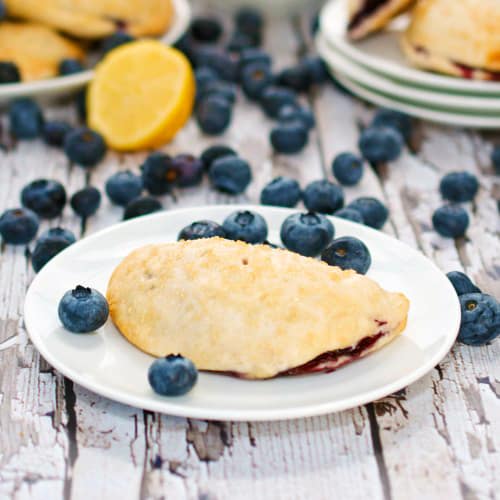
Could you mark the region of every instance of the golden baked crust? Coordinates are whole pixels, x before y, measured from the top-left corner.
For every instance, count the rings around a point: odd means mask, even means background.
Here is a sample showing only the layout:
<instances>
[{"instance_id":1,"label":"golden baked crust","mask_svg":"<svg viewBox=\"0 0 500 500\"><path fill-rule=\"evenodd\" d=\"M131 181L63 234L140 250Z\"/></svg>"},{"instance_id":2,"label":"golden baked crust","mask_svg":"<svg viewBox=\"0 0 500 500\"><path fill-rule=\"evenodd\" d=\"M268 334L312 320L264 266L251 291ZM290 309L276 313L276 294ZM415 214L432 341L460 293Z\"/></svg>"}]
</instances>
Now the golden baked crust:
<instances>
[{"instance_id":1,"label":"golden baked crust","mask_svg":"<svg viewBox=\"0 0 500 500\"><path fill-rule=\"evenodd\" d=\"M402 47L408 59L416 66L448 74L478 79L496 79L494 73L500 72L500 0L420 0L413 11L412 20L402 39Z\"/></svg>"},{"instance_id":2,"label":"golden baked crust","mask_svg":"<svg viewBox=\"0 0 500 500\"><path fill-rule=\"evenodd\" d=\"M349 0L348 5L349 16L348 35L350 39L360 39L365 37L370 34L381 30L396 16L409 9L415 0L383 0L377 1L369 0ZM373 12L364 15L362 14L372 3Z\"/></svg>"},{"instance_id":3,"label":"golden baked crust","mask_svg":"<svg viewBox=\"0 0 500 500\"><path fill-rule=\"evenodd\" d=\"M323 353L356 345L361 339L384 332L380 345L389 342L404 329L409 305L403 294L386 292L370 279L351 271L344 271L285 250L213 238L147 246L134 251L119 264L110 279L107 292L111 318L124 336L140 349L157 357L179 352L191 359L200 370L231 372L249 378L269 378L310 361Z\"/></svg>"},{"instance_id":4,"label":"golden baked crust","mask_svg":"<svg viewBox=\"0 0 500 500\"><path fill-rule=\"evenodd\" d=\"M169 28L175 15L171 0L4 0L10 16L36 21L80 38L102 38L115 32L118 28L125 30L135 36L153 36L162 35Z\"/></svg>"},{"instance_id":5,"label":"golden baked crust","mask_svg":"<svg viewBox=\"0 0 500 500\"><path fill-rule=\"evenodd\" d=\"M22 81L28 81L53 77L58 74L58 66L61 60L67 58L83 59L84 53L78 45L45 26L33 23L0 22L0 59L14 62L20 70Z\"/></svg>"}]
</instances>

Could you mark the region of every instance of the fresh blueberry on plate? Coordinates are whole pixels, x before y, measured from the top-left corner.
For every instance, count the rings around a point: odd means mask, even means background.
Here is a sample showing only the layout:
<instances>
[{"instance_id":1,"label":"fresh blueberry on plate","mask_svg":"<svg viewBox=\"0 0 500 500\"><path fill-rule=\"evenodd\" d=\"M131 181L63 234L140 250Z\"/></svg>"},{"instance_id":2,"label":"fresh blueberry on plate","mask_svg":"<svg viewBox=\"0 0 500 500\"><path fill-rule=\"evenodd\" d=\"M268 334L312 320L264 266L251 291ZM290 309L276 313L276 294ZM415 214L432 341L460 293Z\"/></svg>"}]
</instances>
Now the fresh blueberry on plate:
<instances>
[{"instance_id":1,"label":"fresh blueberry on plate","mask_svg":"<svg viewBox=\"0 0 500 500\"><path fill-rule=\"evenodd\" d=\"M74 234L70 231L63 228L57 227L55 228L51 228L40 235L36 243L31 257L31 261L34 271L38 273L43 267L48 262L56 255L76 241Z\"/></svg>"},{"instance_id":2,"label":"fresh blueberry on plate","mask_svg":"<svg viewBox=\"0 0 500 500\"><path fill-rule=\"evenodd\" d=\"M289 88L297 92L303 92L307 91L310 85L310 76L308 70L304 65L299 63L293 66L285 68L276 75L276 84Z\"/></svg>"},{"instance_id":3,"label":"fresh blueberry on plate","mask_svg":"<svg viewBox=\"0 0 500 500\"><path fill-rule=\"evenodd\" d=\"M449 238L456 238L464 236L469 224L469 217L465 209L458 205L446 205L439 208L433 214L432 219L433 227L441 236Z\"/></svg>"},{"instance_id":4,"label":"fresh blueberry on plate","mask_svg":"<svg viewBox=\"0 0 500 500\"><path fill-rule=\"evenodd\" d=\"M105 191L112 203L122 206L126 206L129 202L138 197L142 193L143 187L143 183L141 177L128 170L124 171L120 171L115 173L108 178L105 184Z\"/></svg>"},{"instance_id":5,"label":"fresh blueberry on plate","mask_svg":"<svg viewBox=\"0 0 500 500\"><path fill-rule=\"evenodd\" d=\"M262 243L267 239L268 229L266 221L260 214L249 211L237 211L229 215L224 221L222 226L226 234L226 237L232 240L238 240L253 244Z\"/></svg>"},{"instance_id":6,"label":"fresh blueberry on plate","mask_svg":"<svg viewBox=\"0 0 500 500\"><path fill-rule=\"evenodd\" d=\"M391 109L379 109L375 114L371 123L371 126L376 127L385 127L392 128L398 131L407 142L410 139L413 126L412 118L407 114Z\"/></svg>"},{"instance_id":7,"label":"fresh blueberry on plate","mask_svg":"<svg viewBox=\"0 0 500 500\"><path fill-rule=\"evenodd\" d=\"M178 240L191 240L216 237L226 238L226 233L223 227L217 223L213 221L207 220L202 220L200 221L196 221L185 227L181 230L178 236Z\"/></svg>"},{"instance_id":8,"label":"fresh blueberry on plate","mask_svg":"<svg viewBox=\"0 0 500 500\"><path fill-rule=\"evenodd\" d=\"M332 170L333 174L339 183L345 186L354 186L361 180L364 168L362 159L350 152L344 152L335 157L332 164Z\"/></svg>"},{"instance_id":9,"label":"fresh blueberry on plate","mask_svg":"<svg viewBox=\"0 0 500 500\"><path fill-rule=\"evenodd\" d=\"M346 207L334 212L334 216L357 223L364 224L364 220L363 215L359 211L352 208Z\"/></svg>"},{"instance_id":10,"label":"fresh blueberry on plate","mask_svg":"<svg viewBox=\"0 0 500 500\"><path fill-rule=\"evenodd\" d=\"M255 63L248 64L244 66L241 72L241 82L242 90L249 99L259 99L263 91L273 83L274 78L271 72L270 65L266 62L253 62Z\"/></svg>"},{"instance_id":11,"label":"fresh blueberry on plate","mask_svg":"<svg viewBox=\"0 0 500 500\"><path fill-rule=\"evenodd\" d=\"M361 274L366 274L371 264L371 255L366 245L360 240L354 237L347 236L336 239L322 252L321 259L330 265L339 267L344 270L351 269Z\"/></svg>"},{"instance_id":12,"label":"fresh blueberry on plate","mask_svg":"<svg viewBox=\"0 0 500 500\"><path fill-rule=\"evenodd\" d=\"M0 61L0 85L3 84L17 83L21 81L21 77L20 72L16 64L12 62L8 61Z\"/></svg>"},{"instance_id":13,"label":"fresh blueberry on plate","mask_svg":"<svg viewBox=\"0 0 500 500\"><path fill-rule=\"evenodd\" d=\"M155 360L150 367L148 371L148 380L153 390L158 394L164 396L180 396L185 394L191 390L196 383L198 376L198 372L194 364L188 359L180 355L175 355L171 354L165 357Z\"/></svg>"},{"instance_id":14,"label":"fresh blueberry on plate","mask_svg":"<svg viewBox=\"0 0 500 500\"><path fill-rule=\"evenodd\" d=\"M195 70L195 76L197 93L201 93L209 83L218 81L219 78L218 75L214 69L207 66L201 66Z\"/></svg>"},{"instance_id":15,"label":"fresh blueberry on plate","mask_svg":"<svg viewBox=\"0 0 500 500\"><path fill-rule=\"evenodd\" d=\"M249 163L240 158L233 156L224 156L214 161L211 166L209 172L209 177L213 185L217 190L234 195L242 193L248 186L252 179L252 175Z\"/></svg>"},{"instance_id":16,"label":"fresh blueberry on plate","mask_svg":"<svg viewBox=\"0 0 500 500\"><path fill-rule=\"evenodd\" d=\"M239 62L238 57L215 46L209 45L205 45L195 46L192 56L194 61L195 67L208 66L215 70L221 79L231 82L237 82L239 75Z\"/></svg>"},{"instance_id":17,"label":"fresh blueberry on plate","mask_svg":"<svg viewBox=\"0 0 500 500\"><path fill-rule=\"evenodd\" d=\"M283 243L287 249L298 253L305 256L313 257L319 254L325 249L332 239L334 235L334 226L326 217L320 214L308 212L310 213L299 213L288 216L282 224L280 234Z\"/></svg>"},{"instance_id":18,"label":"fresh blueberry on plate","mask_svg":"<svg viewBox=\"0 0 500 500\"><path fill-rule=\"evenodd\" d=\"M77 59L72 58L68 58L60 61L58 68L59 75L64 76L75 74L83 71L84 68L81 62Z\"/></svg>"},{"instance_id":19,"label":"fresh blueberry on plate","mask_svg":"<svg viewBox=\"0 0 500 500\"><path fill-rule=\"evenodd\" d=\"M195 112L197 121L200 128L204 133L211 135L220 135L227 129L231 121L232 113L231 105L225 98L215 95L211 95L200 100L196 107Z\"/></svg>"},{"instance_id":20,"label":"fresh blueberry on plate","mask_svg":"<svg viewBox=\"0 0 500 500\"><path fill-rule=\"evenodd\" d=\"M452 172L445 175L442 179L439 187L442 197L447 200L454 202L468 202L473 200L477 193L479 188L479 183L476 176L466 171L460 172Z\"/></svg>"},{"instance_id":21,"label":"fresh blueberry on plate","mask_svg":"<svg viewBox=\"0 0 500 500\"><path fill-rule=\"evenodd\" d=\"M459 271L452 271L447 274L448 279L449 279L456 291L457 295L462 295L468 293L481 293L481 290L472 282L468 276L463 273Z\"/></svg>"},{"instance_id":22,"label":"fresh blueberry on plate","mask_svg":"<svg viewBox=\"0 0 500 500\"><path fill-rule=\"evenodd\" d=\"M75 333L87 333L92 332L104 325L107 320L109 313L109 309L108 304L105 298L101 293L94 289L78 285L75 289L66 292L59 303L58 310L59 319L65 328L69 331Z\"/></svg>"},{"instance_id":23,"label":"fresh blueberry on plate","mask_svg":"<svg viewBox=\"0 0 500 500\"><path fill-rule=\"evenodd\" d=\"M120 46L135 40L133 36L123 31L118 31L103 39L101 45L101 49L104 55L110 51Z\"/></svg>"},{"instance_id":24,"label":"fresh blueberry on plate","mask_svg":"<svg viewBox=\"0 0 500 500\"><path fill-rule=\"evenodd\" d=\"M182 187L188 187L195 186L201 183L203 177L204 169L203 162L198 158L190 154L180 154L172 157L172 168L178 172L177 186Z\"/></svg>"},{"instance_id":25,"label":"fresh blueberry on plate","mask_svg":"<svg viewBox=\"0 0 500 500\"><path fill-rule=\"evenodd\" d=\"M141 174L144 187L151 195L162 195L168 193L177 180L178 178L178 173L172 166L172 158L168 155L160 152L150 153L141 167Z\"/></svg>"},{"instance_id":26,"label":"fresh blueberry on plate","mask_svg":"<svg viewBox=\"0 0 500 500\"><path fill-rule=\"evenodd\" d=\"M249 48L241 51L240 55L240 59L239 64L241 72L245 66L256 62L268 64L269 68L272 64L272 60L270 55L262 50L257 48Z\"/></svg>"},{"instance_id":27,"label":"fresh blueberry on plate","mask_svg":"<svg viewBox=\"0 0 500 500\"><path fill-rule=\"evenodd\" d=\"M322 213L331 214L343 207L344 203L344 195L341 187L328 181L328 180L323 179L321 180L314 181L307 185L303 192L303 198L304 204L309 211Z\"/></svg>"},{"instance_id":28,"label":"fresh blueberry on plate","mask_svg":"<svg viewBox=\"0 0 500 500\"><path fill-rule=\"evenodd\" d=\"M23 188L21 192L21 201L23 206L35 212L40 217L50 219L57 217L62 213L66 200L66 192L64 186L58 181L47 179L38 179L30 183Z\"/></svg>"},{"instance_id":29,"label":"fresh blueberry on plate","mask_svg":"<svg viewBox=\"0 0 500 500\"><path fill-rule=\"evenodd\" d=\"M308 74L310 84L319 84L323 83L329 79L329 73L327 67L325 63L319 56L309 55L304 57L301 61L301 65L305 68Z\"/></svg>"},{"instance_id":30,"label":"fresh blueberry on plate","mask_svg":"<svg viewBox=\"0 0 500 500\"><path fill-rule=\"evenodd\" d=\"M306 145L308 141L308 129L301 120L297 120L293 121L289 121L281 122L273 128L270 134L270 142L275 152L283 154L295 154L301 151Z\"/></svg>"},{"instance_id":31,"label":"fresh blueberry on plate","mask_svg":"<svg viewBox=\"0 0 500 500\"><path fill-rule=\"evenodd\" d=\"M270 118L277 118L282 107L288 105L297 106L296 95L293 91L287 88L273 85L274 86L269 86L264 89L261 95L260 101L263 109Z\"/></svg>"},{"instance_id":32,"label":"fresh blueberry on plate","mask_svg":"<svg viewBox=\"0 0 500 500\"><path fill-rule=\"evenodd\" d=\"M9 107L9 118L10 130L13 136L18 139L33 139L37 137L41 134L43 125L43 115L37 103L31 99L27 98L21 98L11 103Z\"/></svg>"},{"instance_id":33,"label":"fresh blueberry on plate","mask_svg":"<svg viewBox=\"0 0 500 500\"><path fill-rule=\"evenodd\" d=\"M103 137L97 132L86 127L82 127L73 130L65 136L64 149L67 156L71 161L83 167L93 167L102 160L106 152L107 147Z\"/></svg>"},{"instance_id":34,"label":"fresh blueberry on plate","mask_svg":"<svg viewBox=\"0 0 500 500\"><path fill-rule=\"evenodd\" d=\"M214 161L225 156L237 156L237 153L233 149L226 145L218 144L209 147L203 151L200 157L203 164L204 168L208 171Z\"/></svg>"},{"instance_id":35,"label":"fresh blueberry on plate","mask_svg":"<svg viewBox=\"0 0 500 500\"><path fill-rule=\"evenodd\" d=\"M298 182L294 179L280 176L275 178L264 187L261 193L260 200L261 204L266 205L287 207L292 208L298 203L301 197L301 190Z\"/></svg>"},{"instance_id":36,"label":"fresh blueberry on plate","mask_svg":"<svg viewBox=\"0 0 500 500\"><path fill-rule=\"evenodd\" d=\"M162 204L156 199L150 196L141 196L136 198L129 202L125 208L123 219L125 220L150 214L162 210L163 208Z\"/></svg>"},{"instance_id":37,"label":"fresh blueberry on plate","mask_svg":"<svg viewBox=\"0 0 500 500\"><path fill-rule=\"evenodd\" d=\"M204 84L204 86L199 89L197 93L196 102L198 103L210 96L213 96L221 98L227 101L227 103L231 105L235 103L237 95L235 87L233 84L219 80L214 81L210 81Z\"/></svg>"},{"instance_id":38,"label":"fresh blueberry on plate","mask_svg":"<svg viewBox=\"0 0 500 500\"><path fill-rule=\"evenodd\" d=\"M99 190L92 186L88 186L74 193L70 200L70 204L75 213L81 217L86 218L96 213L101 203L101 195Z\"/></svg>"},{"instance_id":39,"label":"fresh blueberry on plate","mask_svg":"<svg viewBox=\"0 0 500 500\"><path fill-rule=\"evenodd\" d=\"M71 125L64 121L48 121L43 124L42 135L45 143L51 146L58 147L62 147L66 136L72 129Z\"/></svg>"},{"instance_id":40,"label":"fresh blueberry on plate","mask_svg":"<svg viewBox=\"0 0 500 500\"><path fill-rule=\"evenodd\" d=\"M261 33L264 24L264 20L262 14L258 9L248 6L244 6L239 9L235 14L235 23L236 29L251 36L255 36Z\"/></svg>"},{"instance_id":41,"label":"fresh blueberry on plate","mask_svg":"<svg viewBox=\"0 0 500 500\"><path fill-rule=\"evenodd\" d=\"M31 210L24 208L17 208L15 209L7 209L0 217L0 234L4 242L10 244L28 244L35 236L39 227L39 220L37 215Z\"/></svg>"},{"instance_id":42,"label":"fresh blueberry on plate","mask_svg":"<svg viewBox=\"0 0 500 500\"><path fill-rule=\"evenodd\" d=\"M381 229L387 221L389 213L385 205L375 198L369 197L361 197L352 201L347 207L348 208L353 209L361 213L365 224L376 229Z\"/></svg>"},{"instance_id":43,"label":"fresh blueberry on plate","mask_svg":"<svg viewBox=\"0 0 500 500\"><path fill-rule=\"evenodd\" d=\"M256 46L256 38L249 35L240 31L233 32L226 45L226 50L232 53L239 53L242 51Z\"/></svg>"},{"instance_id":44,"label":"fresh blueberry on plate","mask_svg":"<svg viewBox=\"0 0 500 500\"><path fill-rule=\"evenodd\" d=\"M210 16L198 16L192 20L189 31L193 39L194 39L200 42L216 42L221 36L223 32L223 28L220 22L217 18Z\"/></svg>"},{"instance_id":45,"label":"fresh blueberry on plate","mask_svg":"<svg viewBox=\"0 0 500 500\"><path fill-rule=\"evenodd\" d=\"M393 161L400 156L403 146L403 138L400 132L392 128L386 127L372 127L365 128L362 132L359 141L359 148L364 158L368 161L372 163L388 162Z\"/></svg>"},{"instance_id":46,"label":"fresh blueberry on plate","mask_svg":"<svg viewBox=\"0 0 500 500\"><path fill-rule=\"evenodd\" d=\"M315 119L313 113L309 109L302 107L288 105L281 108L278 115L278 119L281 123L290 121L294 121L298 120L302 122L307 129L307 130L311 130L315 125Z\"/></svg>"},{"instance_id":47,"label":"fresh blueberry on plate","mask_svg":"<svg viewBox=\"0 0 500 500\"><path fill-rule=\"evenodd\" d=\"M461 323L458 336L458 340L463 343L474 346L480 346L492 341L500 334L500 304L495 298L489 295L481 293L467 293L459 296L461 308Z\"/></svg>"}]
</instances>

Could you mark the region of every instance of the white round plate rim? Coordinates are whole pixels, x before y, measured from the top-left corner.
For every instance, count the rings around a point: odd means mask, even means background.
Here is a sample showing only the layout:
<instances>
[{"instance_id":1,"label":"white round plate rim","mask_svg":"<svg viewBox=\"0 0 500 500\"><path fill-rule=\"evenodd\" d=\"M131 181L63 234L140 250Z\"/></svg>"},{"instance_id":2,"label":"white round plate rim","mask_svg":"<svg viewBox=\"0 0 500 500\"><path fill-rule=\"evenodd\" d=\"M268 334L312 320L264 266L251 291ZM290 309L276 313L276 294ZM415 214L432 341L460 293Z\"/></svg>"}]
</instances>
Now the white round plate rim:
<instances>
[{"instance_id":1,"label":"white round plate rim","mask_svg":"<svg viewBox=\"0 0 500 500\"><path fill-rule=\"evenodd\" d=\"M367 56L355 43L351 43L345 36L345 29L347 22L346 0L330 0L323 8L320 15L320 29L330 43L349 58L377 73L382 73L394 79L424 86L475 94L485 94L496 95L500 94L500 83L462 79L449 76L439 75L415 68L407 67L382 57L373 55Z\"/></svg>"},{"instance_id":2,"label":"white round plate rim","mask_svg":"<svg viewBox=\"0 0 500 500\"><path fill-rule=\"evenodd\" d=\"M334 74L339 83L358 96L376 105L397 110L422 119L437 123L459 127L483 129L491 129L495 130L500 129L500 119L493 116L489 116L470 114L463 114L452 112L433 110L418 106L413 105L382 95L355 82L345 75L339 72L334 71Z\"/></svg>"},{"instance_id":3,"label":"white round plate rim","mask_svg":"<svg viewBox=\"0 0 500 500\"><path fill-rule=\"evenodd\" d=\"M407 86L370 71L347 57L337 50L330 46L324 36L318 35L316 39L316 47L320 55L329 65L356 82L377 91L390 94L402 99L407 99L434 106L443 110L458 111L471 111L479 113L484 112L488 115L500 112L500 98L487 98L472 96L459 96L455 94L447 94L426 89Z\"/></svg>"},{"instance_id":4,"label":"white round plate rim","mask_svg":"<svg viewBox=\"0 0 500 500\"><path fill-rule=\"evenodd\" d=\"M83 87L91 81L94 71L92 70L87 70L76 74L64 76L60 76L48 79L21 83L6 84L0 85L0 101L4 101L18 97L37 96L41 97L46 95L61 94L76 90ZM191 8L188 0L172 0L175 11L175 21L169 29L159 40L168 45L175 43L187 29L191 18Z\"/></svg>"},{"instance_id":5,"label":"white round plate rim","mask_svg":"<svg viewBox=\"0 0 500 500\"><path fill-rule=\"evenodd\" d=\"M237 421L261 421L280 420L319 415L349 409L382 398L411 384L433 369L446 355L455 341L460 321L460 308L458 299L452 285L432 261L407 245L383 233L349 221L331 217L336 227L342 226L355 234L361 232L365 239L373 237L377 241L395 246L398 255L406 255L408 259L423 264L434 279L438 279L448 305L444 318L446 329L437 348L435 341L431 346L432 356L408 372L405 376L365 393L345 397L339 401L328 401L304 406L266 409L211 408L182 405L182 398L160 398L150 391L147 395L136 396L109 386L106 382L93 379L88 374L76 372L71 365L71 360L60 359L47 344L47 334L41 333L40 317L34 317L37 308L47 306L43 300L43 284L47 279L52 288L54 281L53 273L60 273L65 262L73 262L73 255L88 249L109 235L115 236L121 232L127 235L133 233L134 227L146 232L149 225L178 220L195 220L206 219L221 220L236 209L258 211L268 219L282 219L296 210L282 208L248 205L216 205L203 207L194 207L158 213L121 223L102 230L81 240L59 254L48 263L34 279L27 292L24 309L24 322L30 338L40 353L53 367L76 383L100 395L122 403L149 410L178 416L214 420ZM332 374L308 375L301 378L309 382L308 377L328 377L357 365L379 354L375 353ZM272 381L242 381L221 375L204 374L200 376L213 377L245 384L264 384ZM137 354L138 350L129 344L117 332L112 334L127 344L127 348ZM64 341L76 342L86 336L65 337L72 334L65 332ZM296 384L301 377L278 378L288 384ZM57 307L54 302L52 315L57 316ZM397 339L379 352L396 343ZM100 336L100 331L93 335ZM109 327L114 330L112 323Z\"/></svg>"}]
</instances>

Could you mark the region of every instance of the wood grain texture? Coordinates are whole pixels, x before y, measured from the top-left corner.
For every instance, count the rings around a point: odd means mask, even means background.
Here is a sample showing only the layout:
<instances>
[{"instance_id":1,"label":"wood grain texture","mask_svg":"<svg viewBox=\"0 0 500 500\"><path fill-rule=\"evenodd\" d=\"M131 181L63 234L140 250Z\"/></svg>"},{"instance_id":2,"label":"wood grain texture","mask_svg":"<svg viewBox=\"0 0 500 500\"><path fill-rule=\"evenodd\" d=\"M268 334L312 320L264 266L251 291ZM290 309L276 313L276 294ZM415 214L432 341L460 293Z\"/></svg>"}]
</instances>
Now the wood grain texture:
<instances>
[{"instance_id":1,"label":"wood grain texture","mask_svg":"<svg viewBox=\"0 0 500 500\"><path fill-rule=\"evenodd\" d=\"M446 498L482 499L495 498L500 490L499 341L481 349L457 345L435 370L401 392L370 405L331 415L285 422L259 423L206 422L156 414L113 402L75 385L55 372L38 354L29 341L22 323L23 296L33 276L26 249L2 245L0 261L0 498L143 499L300 499L347 498L437 499ZM391 217L384 230L431 257L443 270L464 269L487 292L500 296L500 222L494 197L499 197L500 183L489 163L490 145L500 137L418 123L418 137L396 162L374 169L368 164L361 184L345 190L347 201L363 195L377 196L390 207ZM359 129L369 123L373 110L330 86L314 90L305 98L315 111L317 126L305 151L290 158L273 153L267 139L273 124L258 108L239 95L231 128L222 138L205 137L192 120L164 150L170 154L185 152L199 153L208 145L223 142L235 148L252 165L253 181L245 195L230 197L213 191L206 180L202 187L178 190L161 198L166 209L217 203L258 202L262 187L276 175L293 176L304 186L310 181L331 175L330 166L334 156L344 150L356 151ZM89 183L102 189L107 177L121 168L137 171L146 154L109 154L99 167L89 173L68 163L62 152L45 147L40 141L14 143L7 135L4 117L2 141L8 145L7 153L0 152L0 210L18 205L20 188L37 177L59 178L70 194ZM432 212L441 202L436 186L444 172L467 169L479 176L482 190L469 208L472 222L467 239L455 242L438 237L430 224ZM276 20L266 28L266 48L271 52L277 69L294 62L311 45L304 20ZM50 223L72 229L80 237L121 221L122 209L111 205L104 195L101 209L83 225L67 206L61 219ZM47 116L77 121L71 105L48 107Z\"/></svg>"}]
</instances>

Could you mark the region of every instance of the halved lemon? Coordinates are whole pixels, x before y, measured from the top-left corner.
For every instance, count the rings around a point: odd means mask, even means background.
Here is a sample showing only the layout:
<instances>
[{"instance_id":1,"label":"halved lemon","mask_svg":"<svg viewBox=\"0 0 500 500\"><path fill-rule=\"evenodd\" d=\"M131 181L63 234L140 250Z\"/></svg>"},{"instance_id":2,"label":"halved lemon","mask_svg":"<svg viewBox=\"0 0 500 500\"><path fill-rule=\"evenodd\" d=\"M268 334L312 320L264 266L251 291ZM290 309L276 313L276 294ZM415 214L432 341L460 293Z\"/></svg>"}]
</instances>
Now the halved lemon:
<instances>
[{"instance_id":1,"label":"halved lemon","mask_svg":"<svg viewBox=\"0 0 500 500\"><path fill-rule=\"evenodd\" d=\"M157 147L171 140L188 119L192 111L195 94L195 79L190 63L180 51L153 40L142 40L124 45L110 52L96 68L94 77L89 87L87 101L89 126L102 134L111 148L124 151L136 150Z\"/></svg>"}]
</instances>

